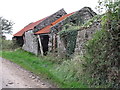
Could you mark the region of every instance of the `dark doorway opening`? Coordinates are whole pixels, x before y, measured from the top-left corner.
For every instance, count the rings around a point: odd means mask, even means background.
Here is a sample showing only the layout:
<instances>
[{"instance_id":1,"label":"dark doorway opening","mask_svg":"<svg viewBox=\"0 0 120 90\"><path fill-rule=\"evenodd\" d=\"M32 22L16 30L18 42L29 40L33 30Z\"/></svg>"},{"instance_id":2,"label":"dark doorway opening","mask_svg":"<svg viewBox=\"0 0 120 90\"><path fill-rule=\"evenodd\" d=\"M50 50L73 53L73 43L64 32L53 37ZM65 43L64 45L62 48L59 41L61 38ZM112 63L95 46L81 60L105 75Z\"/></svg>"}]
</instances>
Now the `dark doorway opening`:
<instances>
[{"instance_id":1,"label":"dark doorway opening","mask_svg":"<svg viewBox=\"0 0 120 90\"><path fill-rule=\"evenodd\" d=\"M12 39L14 43L15 44L20 47L22 47L24 43L23 36L14 36Z\"/></svg>"},{"instance_id":2,"label":"dark doorway opening","mask_svg":"<svg viewBox=\"0 0 120 90\"><path fill-rule=\"evenodd\" d=\"M42 35L40 36L43 49L43 54L46 55L47 55L48 49L49 37L49 35Z\"/></svg>"}]
</instances>

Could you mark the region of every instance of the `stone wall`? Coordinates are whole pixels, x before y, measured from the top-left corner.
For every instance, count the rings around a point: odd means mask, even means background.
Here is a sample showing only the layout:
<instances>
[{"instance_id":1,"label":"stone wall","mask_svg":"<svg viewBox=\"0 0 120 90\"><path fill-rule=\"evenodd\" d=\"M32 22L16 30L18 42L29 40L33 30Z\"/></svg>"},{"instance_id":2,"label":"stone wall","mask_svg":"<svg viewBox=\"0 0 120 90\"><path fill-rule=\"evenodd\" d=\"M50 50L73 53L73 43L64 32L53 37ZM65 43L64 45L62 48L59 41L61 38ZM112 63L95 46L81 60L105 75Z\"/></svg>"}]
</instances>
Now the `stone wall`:
<instances>
[{"instance_id":1,"label":"stone wall","mask_svg":"<svg viewBox=\"0 0 120 90\"><path fill-rule=\"evenodd\" d=\"M85 51L84 46L87 41L91 39L93 35L96 31L101 29L101 26L99 22L94 23L91 27L78 31L78 33L76 43L75 54L83 55L83 54Z\"/></svg>"},{"instance_id":2,"label":"stone wall","mask_svg":"<svg viewBox=\"0 0 120 90\"><path fill-rule=\"evenodd\" d=\"M57 35L57 40L58 52L58 56L63 57L63 58L66 57L66 50L64 42L60 37L61 36Z\"/></svg>"},{"instance_id":3,"label":"stone wall","mask_svg":"<svg viewBox=\"0 0 120 90\"><path fill-rule=\"evenodd\" d=\"M57 33L62 30L62 29L66 27L65 25L68 24L70 26L75 26L79 25L80 27L80 25L85 23L87 21L95 16L97 14L92 10L90 9L92 8L86 7L85 7L80 10L76 12L70 16L58 23L51 28L52 32L53 33ZM66 54L65 40L61 39L58 34L57 38L57 42L58 46L57 44L58 48L57 47L58 51L57 49L58 52L58 55L64 57ZM82 34L81 37L83 35L86 30L83 30L79 33ZM77 47L79 47L77 44L75 51L77 54ZM91 33L94 31L91 30L87 33ZM83 41L85 41L84 39ZM79 50L78 51L79 53Z\"/></svg>"},{"instance_id":4,"label":"stone wall","mask_svg":"<svg viewBox=\"0 0 120 90\"><path fill-rule=\"evenodd\" d=\"M86 7L82 8L81 10L77 11L73 14L69 16L65 19L58 23L52 27L51 28L52 32L57 32L62 30L64 26L64 25L69 24L74 25L72 26L76 25L80 25L83 24L88 20L95 16L97 14L92 10L90 9L92 8Z\"/></svg>"},{"instance_id":5,"label":"stone wall","mask_svg":"<svg viewBox=\"0 0 120 90\"><path fill-rule=\"evenodd\" d=\"M24 43L23 48L22 46L23 49L36 55L38 55L38 41L36 36L34 35L33 30L32 30L25 32Z\"/></svg>"},{"instance_id":6,"label":"stone wall","mask_svg":"<svg viewBox=\"0 0 120 90\"><path fill-rule=\"evenodd\" d=\"M27 51L35 54L38 55L39 51L39 49L38 51L39 46L37 38L34 34L34 32L35 32L41 29L50 24L62 16L66 14L66 13L62 8L61 10L50 16L46 19L36 26L34 30L32 30L25 32L24 42L23 49ZM92 17L96 15L97 14L90 9L91 8L85 7L80 10L76 12L72 15L68 17L51 28L53 32L54 30L59 31L63 29L61 28L63 28L65 24L78 25L83 24L88 20L92 18ZM78 31L78 33L76 45L75 52L76 54L80 54L84 51L83 46L85 42L91 38L93 33L97 30L98 27L99 29L99 25L93 25L92 27L82 30ZM64 41L61 40L58 34L57 36L57 45L58 52L60 56L65 56L66 52L66 47L65 49ZM54 33L51 33L50 35L49 42L48 47L49 45L49 51L51 51L55 48L54 47L56 48L55 44L56 42L54 39L54 35L55 33L57 34L57 32Z\"/></svg>"},{"instance_id":7,"label":"stone wall","mask_svg":"<svg viewBox=\"0 0 120 90\"><path fill-rule=\"evenodd\" d=\"M76 40L76 45L74 55L79 55L77 54L82 55L83 55L83 54L85 51L84 46L87 41L90 40L95 32L101 29L101 26L99 20L98 22L94 22L89 28L86 28L82 29L82 27L79 31L78 29L78 32ZM57 44L58 48L58 56L63 57L65 57L67 53L66 51L65 42L66 42L64 38L60 38L59 34L58 36L57 34L57 40L58 46Z\"/></svg>"},{"instance_id":8,"label":"stone wall","mask_svg":"<svg viewBox=\"0 0 120 90\"><path fill-rule=\"evenodd\" d=\"M49 25L53 22L55 21L66 14L68 14L63 10L65 9L62 9L60 10L48 17L40 23L35 27L34 32L36 32Z\"/></svg>"},{"instance_id":9,"label":"stone wall","mask_svg":"<svg viewBox=\"0 0 120 90\"><path fill-rule=\"evenodd\" d=\"M53 39L51 34L49 34L49 38L48 49L49 52L52 52L52 46L53 48L52 41Z\"/></svg>"}]
</instances>

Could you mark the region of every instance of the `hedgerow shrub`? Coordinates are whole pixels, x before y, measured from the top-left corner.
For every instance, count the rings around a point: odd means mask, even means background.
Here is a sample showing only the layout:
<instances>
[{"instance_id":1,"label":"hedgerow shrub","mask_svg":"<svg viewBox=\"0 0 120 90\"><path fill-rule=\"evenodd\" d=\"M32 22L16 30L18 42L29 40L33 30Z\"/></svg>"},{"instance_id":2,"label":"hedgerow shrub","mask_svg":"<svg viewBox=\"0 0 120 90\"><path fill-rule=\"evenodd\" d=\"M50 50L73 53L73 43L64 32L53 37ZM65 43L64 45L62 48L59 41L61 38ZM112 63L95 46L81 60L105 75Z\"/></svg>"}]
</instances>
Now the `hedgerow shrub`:
<instances>
[{"instance_id":1,"label":"hedgerow shrub","mask_svg":"<svg viewBox=\"0 0 120 90\"><path fill-rule=\"evenodd\" d=\"M84 71L83 70L83 66L82 65L84 62L83 58L81 56L77 55L75 56L74 57L74 58L66 60L65 60L60 64L56 66L56 69L54 69L54 73L53 74L60 79L62 78L63 82L66 82L70 84L73 84L73 86L71 87L76 88L87 88L87 84L81 81L81 77L82 77Z\"/></svg>"},{"instance_id":2,"label":"hedgerow shrub","mask_svg":"<svg viewBox=\"0 0 120 90\"><path fill-rule=\"evenodd\" d=\"M3 50L13 50L17 48L17 47L13 42L12 40L8 40L2 39L0 37L0 41L1 47L0 49Z\"/></svg>"},{"instance_id":3,"label":"hedgerow shrub","mask_svg":"<svg viewBox=\"0 0 120 90\"><path fill-rule=\"evenodd\" d=\"M85 74L87 74L89 78L88 81L90 87L105 87L120 88L120 80L119 76L120 70L120 35L120 1L112 2L113 1L109 0L105 2L99 2L101 3L105 3L103 4L107 7L107 11L105 15L102 19L102 23L101 21L102 26L102 30L97 32L92 39L88 41L85 47L86 48L86 52L84 56L85 60L84 69L85 67Z\"/></svg>"}]
</instances>

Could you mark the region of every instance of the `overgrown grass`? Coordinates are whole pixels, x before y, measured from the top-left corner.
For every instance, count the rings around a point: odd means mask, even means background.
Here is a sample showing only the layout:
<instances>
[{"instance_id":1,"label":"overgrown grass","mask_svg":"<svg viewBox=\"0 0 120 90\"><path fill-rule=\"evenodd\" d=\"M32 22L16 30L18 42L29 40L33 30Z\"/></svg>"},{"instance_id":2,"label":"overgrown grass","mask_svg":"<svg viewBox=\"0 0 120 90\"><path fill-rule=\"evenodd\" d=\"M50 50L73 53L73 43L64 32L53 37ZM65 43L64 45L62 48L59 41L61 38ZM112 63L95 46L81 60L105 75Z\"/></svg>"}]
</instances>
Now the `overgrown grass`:
<instances>
[{"instance_id":1,"label":"overgrown grass","mask_svg":"<svg viewBox=\"0 0 120 90\"><path fill-rule=\"evenodd\" d=\"M62 64L63 60L59 58L59 60L51 55L46 56L42 57L36 57L36 56L32 54L27 52L20 49L19 49L15 51L3 51L2 53L2 57L11 61L19 65L27 70L28 70L36 74L36 75L40 75L44 77L45 78L47 78L54 82L59 86L57 87L66 88L84 88L88 87L86 86L80 82L79 83L76 79L75 81L72 71L71 73L68 73L66 70L65 72L63 71L61 70L63 69L67 68ZM57 68L62 69L60 70L56 70L59 69Z\"/></svg>"}]
</instances>

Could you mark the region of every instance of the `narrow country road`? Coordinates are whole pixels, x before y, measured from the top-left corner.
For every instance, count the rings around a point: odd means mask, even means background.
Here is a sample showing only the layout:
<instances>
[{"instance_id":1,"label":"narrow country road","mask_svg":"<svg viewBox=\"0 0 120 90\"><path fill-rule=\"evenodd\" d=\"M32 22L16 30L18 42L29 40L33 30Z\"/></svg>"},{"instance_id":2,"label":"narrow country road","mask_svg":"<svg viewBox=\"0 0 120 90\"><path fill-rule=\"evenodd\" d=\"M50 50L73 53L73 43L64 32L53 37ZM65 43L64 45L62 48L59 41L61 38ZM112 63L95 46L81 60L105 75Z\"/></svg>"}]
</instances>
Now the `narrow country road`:
<instances>
[{"instance_id":1,"label":"narrow country road","mask_svg":"<svg viewBox=\"0 0 120 90\"><path fill-rule=\"evenodd\" d=\"M39 80L41 79L37 76L36 76L30 72L23 69L17 65L11 62L0 57L0 89L1 90L1 88L50 88L53 86L47 83L48 82L43 82L43 80Z\"/></svg>"}]
</instances>

